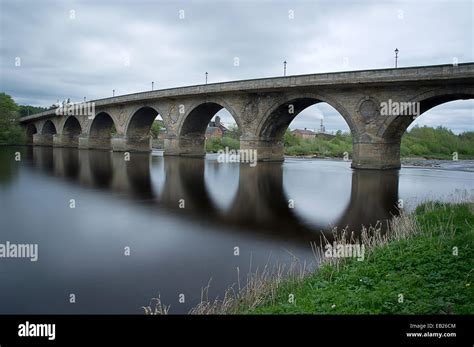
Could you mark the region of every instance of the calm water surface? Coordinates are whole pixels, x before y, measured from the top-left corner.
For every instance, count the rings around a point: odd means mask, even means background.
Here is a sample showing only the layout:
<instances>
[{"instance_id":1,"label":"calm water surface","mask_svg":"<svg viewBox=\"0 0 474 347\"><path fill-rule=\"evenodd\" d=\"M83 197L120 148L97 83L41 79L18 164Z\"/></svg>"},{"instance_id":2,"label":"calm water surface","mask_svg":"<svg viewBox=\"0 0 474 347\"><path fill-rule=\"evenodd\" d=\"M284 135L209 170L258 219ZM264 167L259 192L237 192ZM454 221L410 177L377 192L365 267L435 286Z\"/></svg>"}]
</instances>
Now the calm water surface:
<instances>
[{"instance_id":1,"label":"calm water surface","mask_svg":"<svg viewBox=\"0 0 474 347\"><path fill-rule=\"evenodd\" d=\"M202 288L211 281L211 296L222 295L224 289L236 282L238 267L243 280L249 269L277 264L287 264L296 256L300 261L314 262L310 241L319 241L322 233L327 233L333 226L355 228L388 219L398 212L394 207L400 198L409 209L425 199L453 200L462 192L474 192L474 173L457 168L407 168L384 172L352 170L349 162L324 160L288 159L283 163L259 163L254 169L246 165L217 163L216 156L208 155L206 160L165 157L154 154L133 154L127 163L123 153L52 148L0 147L0 243L38 243L40 257L36 263L26 259L0 259L0 313L143 313L141 306L148 305L150 298L160 295L165 304L171 305L171 313L185 313L198 302ZM69 304L70 293L76 294L76 304ZM179 293L185 294L186 303L178 303ZM21 161L15 161L15 152L21 152ZM76 208L70 209L70 199L75 199ZM124 255L125 247L130 247L130 256ZM234 256L235 246L241 254Z\"/></svg>"}]
</instances>

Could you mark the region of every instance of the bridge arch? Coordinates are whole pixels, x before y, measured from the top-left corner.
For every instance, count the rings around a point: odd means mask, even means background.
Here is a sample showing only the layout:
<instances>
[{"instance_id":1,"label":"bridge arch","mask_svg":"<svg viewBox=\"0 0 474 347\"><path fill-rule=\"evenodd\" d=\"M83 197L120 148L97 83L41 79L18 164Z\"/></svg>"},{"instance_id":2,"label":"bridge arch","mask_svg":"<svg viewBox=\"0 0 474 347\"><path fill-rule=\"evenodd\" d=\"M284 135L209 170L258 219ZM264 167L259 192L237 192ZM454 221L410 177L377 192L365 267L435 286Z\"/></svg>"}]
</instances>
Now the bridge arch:
<instances>
[{"instance_id":1,"label":"bridge arch","mask_svg":"<svg viewBox=\"0 0 474 347\"><path fill-rule=\"evenodd\" d=\"M41 133L43 135L49 135L51 136L57 134L56 126L54 124L51 120L47 120L44 124L42 128Z\"/></svg>"},{"instance_id":2,"label":"bridge arch","mask_svg":"<svg viewBox=\"0 0 474 347\"><path fill-rule=\"evenodd\" d=\"M73 147L77 148L79 145L79 137L82 132L82 128L81 124L78 119L74 116L69 116L65 121L62 127L61 135L59 145L65 147Z\"/></svg>"},{"instance_id":3,"label":"bridge arch","mask_svg":"<svg viewBox=\"0 0 474 347\"><path fill-rule=\"evenodd\" d=\"M63 137L67 138L68 139L63 139L63 143L64 143L68 146L78 147L79 141L79 136L80 136L82 132L82 128L80 123L78 119L74 116L69 116L64 123L62 133Z\"/></svg>"},{"instance_id":4,"label":"bridge arch","mask_svg":"<svg viewBox=\"0 0 474 347\"><path fill-rule=\"evenodd\" d=\"M238 127L241 128L241 120L237 113L231 105L223 99L218 97L211 97L213 98L208 98L204 101L199 101L192 104L188 108L188 112L184 117L179 127L178 134L181 135L185 135L185 133L191 129L193 124L199 126L204 126L204 130L205 130L209 122L216 113L223 109L227 110L231 115L235 121ZM206 119L196 119L201 113L201 117Z\"/></svg>"},{"instance_id":5,"label":"bridge arch","mask_svg":"<svg viewBox=\"0 0 474 347\"><path fill-rule=\"evenodd\" d=\"M388 140L399 141L410 125L417 118L427 111L435 107L451 101L474 99L474 87L465 86L467 87L449 88L449 87L430 90L430 91L419 94L408 101L411 103L419 103L420 114L415 117L408 115L401 115L394 117L388 117L387 119L380 128L377 135L382 138Z\"/></svg>"},{"instance_id":6,"label":"bridge arch","mask_svg":"<svg viewBox=\"0 0 474 347\"><path fill-rule=\"evenodd\" d=\"M236 123L239 129L242 129L240 119L233 108L225 101L219 98L212 98L202 102L197 103L191 106L188 112L184 117L178 129L179 147L179 154L181 155L196 156L201 157L205 155L206 130L210 121L220 110L224 109L229 112Z\"/></svg>"},{"instance_id":7,"label":"bridge arch","mask_svg":"<svg viewBox=\"0 0 474 347\"><path fill-rule=\"evenodd\" d=\"M337 112L344 119L350 130L352 135L352 143L358 137L360 132L363 131L363 126L356 116L352 116L346 108L334 98L317 93L307 92L300 93L292 92L284 95L275 103L264 112L262 117L255 130L255 137L241 138L241 148L257 150L258 161L284 161L284 135L293 120L304 110L319 103L325 103ZM351 152L351 148L347 148L347 152ZM346 155L344 150L340 155Z\"/></svg>"},{"instance_id":8,"label":"bridge arch","mask_svg":"<svg viewBox=\"0 0 474 347\"><path fill-rule=\"evenodd\" d=\"M153 107L146 105L134 110L129 118L125 127L124 132L126 139L127 149L135 151L150 151L152 147L152 137L151 132L154 121L161 113Z\"/></svg>"},{"instance_id":9,"label":"bridge arch","mask_svg":"<svg viewBox=\"0 0 474 347\"><path fill-rule=\"evenodd\" d=\"M116 132L116 127L115 122L111 115L106 112L99 112L94 118L91 123L89 130L89 134L92 136L107 136L111 137L112 133Z\"/></svg>"},{"instance_id":10,"label":"bridge arch","mask_svg":"<svg viewBox=\"0 0 474 347\"><path fill-rule=\"evenodd\" d=\"M150 131L154 121L160 113L156 108L149 106L142 106L132 112L125 127L125 135L129 138L141 138L146 137L150 135Z\"/></svg>"},{"instance_id":11,"label":"bridge arch","mask_svg":"<svg viewBox=\"0 0 474 347\"><path fill-rule=\"evenodd\" d=\"M284 101L277 102L270 108L266 112L258 126L257 133L260 138L266 138L274 140L281 140L285 132L288 128L291 122L304 110L309 107L319 103L326 103L336 110L344 119L348 125L353 135L357 135L359 131L354 118L349 113L338 101L328 96L312 93L306 93L304 94L292 94L285 97Z\"/></svg>"},{"instance_id":12,"label":"bridge arch","mask_svg":"<svg viewBox=\"0 0 474 347\"><path fill-rule=\"evenodd\" d=\"M90 125L89 132L89 144L90 148L105 149L112 149L111 139L116 133L116 125L114 120L111 115L105 112L100 112L95 116Z\"/></svg>"},{"instance_id":13,"label":"bridge arch","mask_svg":"<svg viewBox=\"0 0 474 347\"><path fill-rule=\"evenodd\" d=\"M36 140L34 140L36 145L51 146L53 146L54 137L57 133L57 129L53 121L49 119L45 121L46 122L42 125L41 132Z\"/></svg>"},{"instance_id":14,"label":"bridge arch","mask_svg":"<svg viewBox=\"0 0 474 347\"><path fill-rule=\"evenodd\" d=\"M66 135L79 136L82 132L82 128L80 123L78 119L74 116L69 116L64 123L63 127L62 134Z\"/></svg>"},{"instance_id":15,"label":"bridge arch","mask_svg":"<svg viewBox=\"0 0 474 347\"><path fill-rule=\"evenodd\" d=\"M34 134L37 134L38 132L36 125L33 123L29 123L26 127L27 144L33 144L33 138Z\"/></svg>"}]
</instances>

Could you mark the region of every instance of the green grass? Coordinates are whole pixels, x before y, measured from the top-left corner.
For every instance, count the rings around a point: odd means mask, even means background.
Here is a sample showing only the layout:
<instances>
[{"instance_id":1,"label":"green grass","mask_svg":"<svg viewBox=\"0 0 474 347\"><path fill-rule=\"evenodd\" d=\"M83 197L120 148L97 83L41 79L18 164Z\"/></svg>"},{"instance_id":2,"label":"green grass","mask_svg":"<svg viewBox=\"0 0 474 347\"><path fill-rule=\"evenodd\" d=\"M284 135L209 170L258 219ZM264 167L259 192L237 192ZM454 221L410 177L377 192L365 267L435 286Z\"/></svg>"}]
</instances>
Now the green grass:
<instances>
[{"instance_id":1,"label":"green grass","mask_svg":"<svg viewBox=\"0 0 474 347\"><path fill-rule=\"evenodd\" d=\"M337 271L331 264L323 265L320 270L302 280L290 280L283 283L278 289L273 299L252 310L245 310L241 313L270 314L437 314L474 314L474 290L471 283L474 270L474 222L473 205L466 204L452 205L436 204L429 209L426 204L418 207L414 216L417 220L419 233L406 239L390 242L386 245L372 249L369 255L364 261L346 260ZM295 302L289 303L289 294L294 294ZM458 247L458 256L453 255L453 247ZM400 294L403 294L403 302L399 302Z\"/></svg>"}]
</instances>

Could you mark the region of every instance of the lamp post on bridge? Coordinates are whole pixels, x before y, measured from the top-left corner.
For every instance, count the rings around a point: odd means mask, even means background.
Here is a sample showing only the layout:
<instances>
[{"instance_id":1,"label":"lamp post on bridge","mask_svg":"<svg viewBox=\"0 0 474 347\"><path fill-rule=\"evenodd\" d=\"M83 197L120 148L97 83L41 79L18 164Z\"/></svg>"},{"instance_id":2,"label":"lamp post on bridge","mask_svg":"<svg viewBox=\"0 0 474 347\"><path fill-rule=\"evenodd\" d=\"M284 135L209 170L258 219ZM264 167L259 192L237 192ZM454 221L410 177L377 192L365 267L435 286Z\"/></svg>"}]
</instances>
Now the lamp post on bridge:
<instances>
[{"instance_id":1,"label":"lamp post on bridge","mask_svg":"<svg viewBox=\"0 0 474 347\"><path fill-rule=\"evenodd\" d=\"M205 84L207 84L208 80L208 72L205 72Z\"/></svg>"},{"instance_id":2,"label":"lamp post on bridge","mask_svg":"<svg viewBox=\"0 0 474 347\"><path fill-rule=\"evenodd\" d=\"M151 89L153 92L154 88L154 81L151 82L152 87Z\"/></svg>"},{"instance_id":3,"label":"lamp post on bridge","mask_svg":"<svg viewBox=\"0 0 474 347\"><path fill-rule=\"evenodd\" d=\"M287 61L286 60L283 62L284 66L284 76L286 76L286 71Z\"/></svg>"},{"instance_id":4,"label":"lamp post on bridge","mask_svg":"<svg viewBox=\"0 0 474 347\"><path fill-rule=\"evenodd\" d=\"M115 89L113 89L113 98L115 95Z\"/></svg>"},{"instance_id":5,"label":"lamp post on bridge","mask_svg":"<svg viewBox=\"0 0 474 347\"><path fill-rule=\"evenodd\" d=\"M398 58L398 55L399 51L397 47L394 52L395 52L395 68L399 67L398 66L397 62Z\"/></svg>"}]
</instances>

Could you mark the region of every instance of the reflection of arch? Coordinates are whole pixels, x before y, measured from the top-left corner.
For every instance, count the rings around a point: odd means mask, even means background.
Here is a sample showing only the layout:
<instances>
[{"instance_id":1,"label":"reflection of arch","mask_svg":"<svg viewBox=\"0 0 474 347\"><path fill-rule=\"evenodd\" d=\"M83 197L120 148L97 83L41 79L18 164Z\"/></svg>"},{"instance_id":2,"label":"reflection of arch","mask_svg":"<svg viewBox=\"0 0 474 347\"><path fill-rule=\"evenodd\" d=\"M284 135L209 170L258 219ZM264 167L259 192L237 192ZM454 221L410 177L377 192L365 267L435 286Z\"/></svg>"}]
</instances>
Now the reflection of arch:
<instances>
[{"instance_id":1,"label":"reflection of arch","mask_svg":"<svg viewBox=\"0 0 474 347\"><path fill-rule=\"evenodd\" d=\"M88 151L87 159L89 162L89 166L90 168L94 186L100 188L109 188L112 182L114 173L113 174L112 160L110 152L92 151Z\"/></svg>"},{"instance_id":2,"label":"reflection of arch","mask_svg":"<svg viewBox=\"0 0 474 347\"><path fill-rule=\"evenodd\" d=\"M237 192L239 183L239 171L240 164L238 163L223 165L216 160L210 160L205 162L206 164L204 172L206 188L214 206L220 211L224 212L228 210Z\"/></svg>"},{"instance_id":3,"label":"reflection of arch","mask_svg":"<svg viewBox=\"0 0 474 347\"><path fill-rule=\"evenodd\" d=\"M306 165L306 170L302 170L297 166L285 166L283 176L283 184L285 196L295 201L295 205L294 212L297 219L306 224L316 228L327 228L328 225L336 224L343 214L349 207L351 191L351 186L353 179L352 171L347 168L348 164L344 163L317 161L306 161L300 164ZM340 170L334 170L337 166Z\"/></svg>"},{"instance_id":4,"label":"reflection of arch","mask_svg":"<svg viewBox=\"0 0 474 347\"><path fill-rule=\"evenodd\" d=\"M153 199L155 195L153 191L153 187L150 173L151 169L150 166L150 162L151 158L148 154L140 153L134 153L126 164L127 177L129 186L131 191L136 197L146 201Z\"/></svg>"},{"instance_id":5,"label":"reflection of arch","mask_svg":"<svg viewBox=\"0 0 474 347\"><path fill-rule=\"evenodd\" d=\"M266 228L277 230L284 236L287 231L309 240L319 241L319 231L330 231L330 225L322 223L307 222L298 215L297 211L298 201L297 197L291 197L296 199L295 209L288 208L289 197L286 193L283 184L283 173L281 164L273 163L263 163L254 168L242 165L240 169L239 190L228 212L226 217L234 222L244 225ZM352 170L351 193L345 208L340 211L339 215L331 225L338 226L339 231L347 226L349 230L360 231L361 225L374 224L378 221L387 220L397 213L396 205L398 198L398 170L381 171L363 170ZM326 199L316 194L313 199ZM326 235L331 237L331 232Z\"/></svg>"},{"instance_id":6,"label":"reflection of arch","mask_svg":"<svg viewBox=\"0 0 474 347\"><path fill-rule=\"evenodd\" d=\"M413 103L420 103L420 115L434 107L450 101L474 99L474 87L465 86L456 88L449 87L437 89L422 93L407 101ZM389 117L379 129L378 136L388 139L400 139L401 137L409 126L415 119L409 115L402 115L395 117Z\"/></svg>"},{"instance_id":7,"label":"reflection of arch","mask_svg":"<svg viewBox=\"0 0 474 347\"><path fill-rule=\"evenodd\" d=\"M64 176L67 178L74 179L74 180L78 178L80 170L79 159L79 155L77 150L73 149L68 149L66 148L60 151L61 154L63 163L63 168Z\"/></svg>"},{"instance_id":8,"label":"reflection of arch","mask_svg":"<svg viewBox=\"0 0 474 347\"><path fill-rule=\"evenodd\" d=\"M286 196L283 185L283 171L281 163L262 163L253 168L248 165L240 165L239 180L239 184L237 193L231 205L226 214L226 218L233 222L246 227L256 227L260 229L268 229L276 231L288 238L291 235L302 237L308 241L314 239L315 234L298 220L295 215L293 209L290 209L288 204L289 198ZM321 228L316 228L318 232Z\"/></svg>"},{"instance_id":9,"label":"reflection of arch","mask_svg":"<svg viewBox=\"0 0 474 347\"><path fill-rule=\"evenodd\" d=\"M184 200L186 209L195 213L209 213L216 210L210 197L206 189L204 172L206 163L202 160L198 160L191 158L170 157L166 159L164 163L165 175L165 183L161 198L162 202L172 208L178 208L180 199Z\"/></svg>"},{"instance_id":10,"label":"reflection of arch","mask_svg":"<svg viewBox=\"0 0 474 347\"><path fill-rule=\"evenodd\" d=\"M27 144L31 145L32 143L33 145L33 135L37 133L38 131L34 123L29 123L26 128Z\"/></svg>"},{"instance_id":11,"label":"reflection of arch","mask_svg":"<svg viewBox=\"0 0 474 347\"><path fill-rule=\"evenodd\" d=\"M51 120L47 120L44 124L42 128L41 134L46 135L53 135L58 133L54 124Z\"/></svg>"},{"instance_id":12,"label":"reflection of arch","mask_svg":"<svg viewBox=\"0 0 474 347\"><path fill-rule=\"evenodd\" d=\"M266 113L259 125L257 131L260 137L274 139L281 139L292 121L300 112L309 107L318 103L325 102L335 109L344 118L350 129L353 135L358 134L358 130L355 124L355 122L343 106L334 99L327 96L323 96L319 94L309 93L308 94L296 95L288 97L286 101L278 103L272 106Z\"/></svg>"},{"instance_id":13,"label":"reflection of arch","mask_svg":"<svg viewBox=\"0 0 474 347\"><path fill-rule=\"evenodd\" d=\"M35 149L40 152L33 157L38 161L40 168L48 172L54 173L54 165L53 148L49 147L45 147L43 148L39 148Z\"/></svg>"},{"instance_id":14,"label":"reflection of arch","mask_svg":"<svg viewBox=\"0 0 474 347\"><path fill-rule=\"evenodd\" d=\"M348 226L350 229L358 232L364 223L366 227L370 224L374 225L377 221L387 220L399 213L396 206L398 199L399 170L387 170L383 171L373 170L353 170L352 174L351 193L349 202L347 207L338 219L336 224L342 227Z\"/></svg>"},{"instance_id":15,"label":"reflection of arch","mask_svg":"<svg viewBox=\"0 0 474 347\"><path fill-rule=\"evenodd\" d=\"M80 171L73 162L67 163L65 159L71 159L69 150L60 148L54 149L59 155L52 156L53 150L49 148L34 148L40 152L33 158L39 161L39 165L54 174L55 161L63 160L60 166L65 168L55 173L77 179L78 183L88 184L92 181L94 186L119 191L130 195L137 202L148 208L166 208L177 211L178 216L190 217L201 223L217 224L222 231L257 233L269 239L289 240L297 244L320 240L320 233L329 229L327 223L310 223L299 216L296 210L299 202L297 196L291 196L295 201L295 209L289 208L289 197L286 193L283 183L283 166L278 163L262 163L253 168L246 165L239 165L239 186L229 208L224 211L218 209L211 198L207 187L210 182L205 182L205 161L188 158L168 157L164 161L165 182L162 194L156 200L150 173L150 155L132 154L130 162L125 163L119 154L113 159L113 153L97 151L78 151L88 154L79 158ZM347 225L352 230L360 230L361 224L366 224L390 218L397 211L394 207L398 198L398 170L388 171L354 170L352 174L351 191L347 206L340 211L340 216L331 224L339 226L339 231ZM179 208L179 199L184 199L185 209ZM311 198L324 200L325 196L316 194ZM92 180L87 177L76 177L77 170L81 176L92 174ZM90 169L82 171L82 167Z\"/></svg>"}]
</instances>

